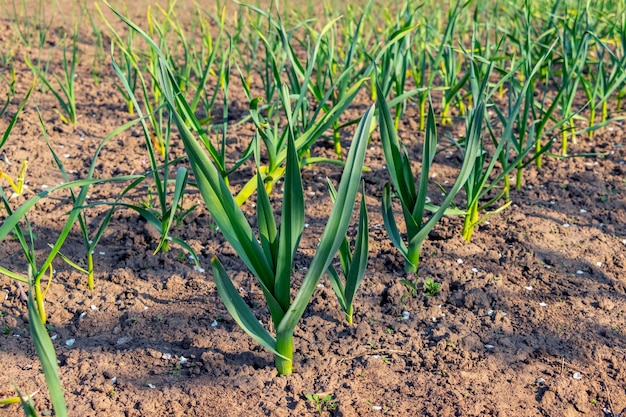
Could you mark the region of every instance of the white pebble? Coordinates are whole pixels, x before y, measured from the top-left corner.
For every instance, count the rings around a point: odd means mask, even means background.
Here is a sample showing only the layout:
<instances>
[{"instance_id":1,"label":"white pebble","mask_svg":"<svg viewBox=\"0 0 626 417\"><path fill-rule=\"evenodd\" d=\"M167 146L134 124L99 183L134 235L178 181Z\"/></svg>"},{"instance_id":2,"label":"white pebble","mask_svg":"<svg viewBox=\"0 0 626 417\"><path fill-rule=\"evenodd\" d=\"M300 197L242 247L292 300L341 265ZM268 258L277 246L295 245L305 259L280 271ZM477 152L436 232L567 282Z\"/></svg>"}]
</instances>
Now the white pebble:
<instances>
[{"instance_id":1,"label":"white pebble","mask_svg":"<svg viewBox=\"0 0 626 417\"><path fill-rule=\"evenodd\" d=\"M304 223L304 228L308 228L310 226L309 223Z\"/></svg>"},{"instance_id":2,"label":"white pebble","mask_svg":"<svg viewBox=\"0 0 626 417\"><path fill-rule=\"evenodd\" d=\"M80 314L79 319L83 319L85 317L87 313L85 312L84 312Z\"/></svg>"},{"instance_id":3,"label":"white pebble","mask_svg":"<svg viewBox=\"0 0 626 417\"><path fill-rule=\"evenodd\" d=\"M163 353L162 358L162 359L166 360L170 360L172 357L173 356L169 353Z\"/></svg>"},{"instance_id":4,"label":"white pebble","mask_svg":"<svg viewBox=\"0 0 626 417\"><path fill-rule=\"evenodd\" d=\"M494 345L488 344L487 345L486 343L485 348L490 350L493 349L494 349Z\"/></svg>"},{"instance_id":5,"label":"white pebble","mask_svg":"<svg viewBox=\"0 0 626 417\"><path fill-rule=\"evenodd\" d=\"M69 154L64 154L65 159L66 158L70 158L71 155Z\"/></svg>"},{"instance_id":6,"label":"white pebble","mask_svg":"<svg viewBox=\"0 0 626 417\"><path fill-rule=\"evenodd\" d=\"M380 411L382 410L382 406L372 406L372 409L375 411Z\"/></svg>"},{"instance_id":7,"label":"white pebble","mask_svg":"<svg viewBox=\"0 0 626 417\"><path fill-rule=\"evenodd\" d=\"M487 313L487 315L491 317L492 315L493 317L494 311L495 310L489 310Z\"/></svg>"},{"instance_id":8,"label":"white pebble","mask_svg":"<svg viewBox=\"0 0 626 417\"><path fill-rule=\"evenodd\" d=\"M204 273L205 271L204 269L196 265L193 266L194 270L200 273Z\"/></svg>"},{"instance_id":9,"label":"white pebble","mask_svg":"<svg viewBox=\"0 0 626 417\"><path fill-rule=\"evenodd\" d=\"M317 285L317 288L324 288L325 287L324 284L320 283Z\"/></svg>"},{"instance_id":10,"label":"white pebble","mask_svg":"<svg viewBox=\"0 0 626 417\"><path fill-rule=\"evenodd\" d=\"M576 273L578 275L582 275L585 273L581 270L577 270Z\"/></svg>"},{"instance_id":11,"label":"white pebble","mask_svg":"<svg viewBox=\"0 0 626 417\"><path fill-rule=\"evenodd\" d=\"M91 310L97 310L97 306L96 305L92 305L90 306Z\"/></svg>"},{"instance_id":12,"label":"white pebble","mask_svg":"<svg viewBox=\"0 0 626 417\"><path fill-rule=\"evenodd\" d=\"M544 302L542 302L538 304L542 307L546 307L548 305Z\"/></svg>"},{"instance_id":13,"label":"white pebble","mask_svg":"<svg viewBox=\"0 0 626 417\"><path fill-rule=\"evenodd\" d=\"M117 340L116 343L117 345L121 345L125 344L129 342L134 338L127 336L126 337L122 337Z\"/></svg>"},{"instance_id":14,"label":"white pebble","mask_svg":"<svg viewBox=\"0 0 626 417\"><path fill-rule=\"evenodd\" d=\"M75 343L75 339L67 339L65 343L68 347L73 345Z\"/></svg>"},{"instance_id":15,"label":"white pebble","mask_svg":"<svg viewBox=\"0 0 626 417\"><path fill-rule=\"evenodd\" d=\"M568 228L566 227L570 227L570 224L568 223L565 223L561 226Z\"/></svg>"},{"instance_id":16,"label":"white pebble","mask_svg":"<svg viewBox=\"0 0 626 417\"><path fill-rule=\"evenodd\" d=\"M580 213L585 213L588 211L584 209L580 209Z\"/></svg>"},{"instance_id":17,"label":"white pebble","mask_svg":"<svg viewBox=\"0 0 626 417\"><path fill-rule=\"evenodd\" d=\"M543 378L538 378L536 381L537 384L541 384L545 383L545 379Z\"/></svg>"},{"instance_id":18,"label":"white pebble","mask_svg":"<svg viewBox=\"0 0 626 417\"><path fill-rule=\"evenodd\" d=\"M458 260L457 258L457 263L460 264L464 263L463 262L463 260L459 258Z\"/></svg>"},{"instance_id":19,"label":"white pebble","mask_svg":"<svg viewBox=\"0 0 626 417\"><path fill-rule=\"evenodd\" d=\"M597 267L602 267L603 265L603 263L602 262L598 262L596 263Z\"/></svg>"},{"instance_id":20,"label":"white pebble","mask_svg":"<svg viewBox=\"0 0 626 417\"><path fill-rule=\"evenodd\" d=\"M529 291L532 291L533 289L533 287L531 286L525 286L524 288Z\"/></svg>"},{"instance_id":21,"label":"white pebble","mask_svg":"<svg viewBox=\"0 0 626 417\"><path fill-rule=\"evenodd\" d=\"M181 356L179 361L181 365L183 365L187 363L188 361L188 359L183 356Z\"/></svg>"},{"instance_id":22,"label":"white pebble","mask_svg":"<svg viewBox=\"0 0 626 417\"><path fill-rule=\"evenodd\" d=\"M216 327L218 326L218 322L219 321L215 320L211 323L211 327Z\"/></svg>"},{"instance_id":23,"label":"white pebble","mask_svg":"<svg viewBox=\"0 0 626 417\"><path fill-rule=\"evenodd\" d=\"M573 374L573 378L576 380L581 380L582 378L582 376L580 372L576 372Z\"/></svg>"},{"instance_id":24,"label":"white pebble","mask_svg":"<svg viewBox=\"0 0 626 417\"><path fill-rule=\"evenodd\" d=\"M149 388L154 389L157 387L153 384L147 384Z\"/></svg>"},{"instance_id":25,"label":"white pebble","mask_svg":"<svg viewBox=\"0 0 626 417\"><path fill-rule=\"evenodd\" d=\"M409 320L410 318L410 313L406 310L402 312L402 320Z\"/></svg>"},{"instance_id":26,"label":"white pebble","mask_svg":"<svg viewBox=\"0 0 626 417\"><path fill-rule=\"evenodd\" d=\"M100 255L102 256L106 254L105 253L104 251L100 251L99 254Z\"/></svg>"},{"instance_id":27,"label":"white pebble","mask_svg":"<svg viewBox=\"0 0 626 417\"><path fill-rule=\"evenodd\" d=\"M477 268L472 268L472 272L474 273L478 273L479 272Z\"/></svg>"}]
</instances>

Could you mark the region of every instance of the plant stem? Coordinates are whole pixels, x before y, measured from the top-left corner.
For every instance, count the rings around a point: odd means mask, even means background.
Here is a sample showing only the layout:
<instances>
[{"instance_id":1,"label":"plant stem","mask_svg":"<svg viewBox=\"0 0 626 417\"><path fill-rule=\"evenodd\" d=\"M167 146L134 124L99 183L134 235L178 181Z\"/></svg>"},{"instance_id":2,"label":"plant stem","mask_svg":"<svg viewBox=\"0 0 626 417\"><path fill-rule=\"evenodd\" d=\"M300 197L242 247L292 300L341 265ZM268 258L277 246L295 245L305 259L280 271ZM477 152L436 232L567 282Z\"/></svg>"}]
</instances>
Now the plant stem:
<instances>
[{"instance_id":1,"label":"plant stem","mask_svg":"<svg viewBox=\"0 0 626 417\"><path fill-rule=\"evenodd\" d=\"M278 371L279 375L288 375L292 374L293 358L293 334L290 332L285 334L281 333L276 335L276 349L279 353L285 357L285 358L275 355L275 366Z\"/></svg>"},{"instance_id":2,"label":"plant stem","mask_svg":"<svg viewBox=\"0 0 626 417\"><path fill-rule=\"evenodd\" d=\"M442 126L447 124L451 122L449 116L448 118L449 110L449 103L445 101L445 99L444 98L443 111L442 110L441 124Z\"/></svg>"},{"instance_id":3,"label":"plant stem","mask_svg":"<svg viewBox=\"0 0 626 417\"><path fill-rule=\"evenodd\" d=\"M425 127L425 112L426 96L422 95L420 99L420 131L424 131Z\"/></svg>"},{"instance_id":4,"label":"plant stem","mask_svg":"<svg viewBox=\"0 0 626 417\"><path fill-rule=\"evenodd\" d=\"M510 179L508 175L507 175L505 176L504 177L504 183L503 194L505 201L506 202L510 201Z\"/></svg>"},{"instance_id":5,"label":"plant stem","mask_svg":"<svg viewBox=\"0 0 626 417\"><path fill-rule=\"evenodd\" d=\"M342 154L342 151L340 139L340 135L339 131L336 127L332 130L334 130L333 138L334 142L334 148L336 155L340 158ZM310 150L307 151L310 152Z\"/></svg>"},{"instance_id":6,"label":"plant stem","mask_svg":"<svg viewBox=\"0 0 626 417\"><path fill-rule=\"evenodd\" d=\"M35 290L35 297L37 306L37 310L41 321L45 326L47 319L43 299L43 295L41 289L40 281L36 280L32 285Z\"/></svg>"},{"instance_id":7,"label":"plant stem","mask_svg":"<svg viewBox=\"0 0 626 417\"><path fill-rule=\"evenodd\" d=\"M88 270L87 268L88 274L88 286L89 290L93 290L94 288L94 281L93 260L93 255L91 251L88 251L87 258L87 262Z\"/></svg>"},{"instance_id":8,"label":"plant stem","mask_svg":"<svg viewBox=\"0 0 626 417\"><path fill-rule=\"evenodd\" d=\"M464 219L464 223L462 233L463 238L468 242L470 241L473 233L474 228L478 220L478 200L474 201L469 208L468 206L468 212Z\"/></svg>"},{"instance_id":9,"label":"plant stem","mask_svg":"<svg viewBox=\"0 0 626 417\"><path fill-rule=\"evenodd\" d=\"M353 305L349 305L351 306L348 306L347 310L345 313L345 317L348 324L348 325L352 325L353 323Z\"/></svg>"},{"instance_id":10,"label":"plant stem","mask_svg":"<svg viewBox=\"0 0 626 417\"><path fill-rule=\"evenodd\" d=\"M538 169L541 169L542 167L542 156L544 155L539 155L536 159L536 165ZM535 147L535 152L538 153L540 152L541 148L541 140L539 139L537 139Z\"/></svg>"},{"instance_id":11,"label":"plant stem","mask_svg":"<svg viewBox=\"0 0 626 417\"><path fill-rule=\"evenodd\" d=\"M523 180L523 167L521 162L520 162L517 168L516 173L516 188L517 190L521 189L522 184Z\"/></svg>"},{"instance_id":12,"label":"plant stem","mask_svg":"<svg viewBox=\"0 0 626 417\"><path fill-rule=\"evenodd\" d=\"M418 244L409 244L407 258L406 266L404 271L413 273L417 276L421 250L421 242Z\"/></svg>"}]
</instances>

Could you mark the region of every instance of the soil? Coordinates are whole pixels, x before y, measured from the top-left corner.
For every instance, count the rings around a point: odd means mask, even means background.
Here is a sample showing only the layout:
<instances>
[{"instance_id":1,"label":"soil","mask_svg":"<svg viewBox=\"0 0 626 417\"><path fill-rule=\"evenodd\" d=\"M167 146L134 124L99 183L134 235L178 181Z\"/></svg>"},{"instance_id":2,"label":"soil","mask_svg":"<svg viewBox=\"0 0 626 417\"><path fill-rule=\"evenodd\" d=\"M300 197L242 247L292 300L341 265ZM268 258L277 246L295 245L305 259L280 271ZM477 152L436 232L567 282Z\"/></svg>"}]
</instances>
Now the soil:
<instances>
[{"instance_id":1,"label":"soil","mask_svg":"<svg viewBox=\"0 0 626 417\"><path fill-rule=\"evenodd\" d=\"M206 272L196 268L176 245L170 252L154 254L160 236L134 211L119 207L95 252L96 286L89 292L85 276L58 259L54 263L55 273L45 302L70 416L305 416L319 413L306 394L331 395L332 401L319 403L321 415L344 416L392 415L459 416L612 416L626 406L626 208L626 128L618 121L597 132L593 139L581 135L570 147L570 153L600 155L562 159L546 158L541 171L530 165L525 171L523 188L512 192L513 205L479 226L469 244L461 238L461 218L445 217L424 244L419 276L442 283L438 296L410 295L405 284L404 261L388 239L380 212L380 194L388 178L377 133L367 154L366 199L370 215L370 261L356 301L354 325L346 324L326 276L322 281L296 331L294 375L277 376L272 354L257 345L234 323L219 298L209 269L210 256L218 255L263 324L270 319L253 278L222 237L192 188L185 205L199 204L172 233L194 247ZM2 152L13 165L0 164L15 179L21 159L29 159L27 193L12 200L15 207L35 193L64 181L41 134L36 105L40 110L52 144L73 179L83 178L98 144L109 132L131 119L116 86L116 79L107 58L99 84L95 86L90 66L95 47L88 36L81 37L76 81L78 117L76 127L60 122L54 96L36 89ZM1 275L0 398L15 396L13 383L23 392L39 391L34 402L41 415L50 415L51 408L41 368L28 332L27 313L16 282ZM303 169L308 223L296 261L296 281L303 276L325 224L330 205L325 178L339 179L340 168L330 165L314 165ZM145 172L147 155L140 129L133 128L116 136L105 146L97 163L97 178ZM43 200L30 211L40 264L65 224L69 193L60 191ZM17 94L0 123L3 132L34 77L22 58L38 49L21 47L15 59ZM419 162L423 137L417 126L417 108L409 105L399 130L412 158ZM437 200L436 182L453 181L460 162L456 154L444 151L435 158L431 194ZM17 241L5 239L0 247L3 266L26 275L26 262ZM89 202L114 201L127 184L108 183L92 186ZM86 256L80 232L75 226L61 252L77 261ZM229 131L229 145L235 155L253 134L253 126L244 124ZM51 54L50 71L60 75L59 36L54 25L43 51ZM464 124L459 118L452 126L439 128L440 143L447 144L446 135L463 136ZM87 210L92 234L101 222L108 206L96 206ZM231 102L245 114L248 99L236 85L231 92ZM357 116L372 103L365 91L357 99L348 116ZM128 195L125 202L140 204L148 199L147 187L142 185ZM247 180L253 170L246 165L231 178L234 190ZM333 155L330 140L321 140L313 152L319 155ZM0 43L9 42L14 26L3 18ZM0 416L22 416L19 405L0 407ZM172 153L182 155L181 142L174 140ZM352 132L346 128L344 143L347 149ZM243 207L251 215L253 199ZM1 97L8 87L0 82ZM275 186L274 199L283 197Z\"/></svg>"}]
</instances>

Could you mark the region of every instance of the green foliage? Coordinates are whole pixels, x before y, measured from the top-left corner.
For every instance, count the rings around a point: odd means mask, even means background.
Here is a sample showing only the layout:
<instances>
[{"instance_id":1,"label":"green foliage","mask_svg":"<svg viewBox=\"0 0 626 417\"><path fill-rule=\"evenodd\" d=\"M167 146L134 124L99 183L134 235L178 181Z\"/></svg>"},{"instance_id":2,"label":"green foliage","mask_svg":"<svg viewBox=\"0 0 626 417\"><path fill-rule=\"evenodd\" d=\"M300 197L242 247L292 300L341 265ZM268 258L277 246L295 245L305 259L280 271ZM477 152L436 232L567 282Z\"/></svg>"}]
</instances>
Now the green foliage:
<instances>
[{"instance_id":1,"label":"green foliage","mask_svg":"<svg viewBox=\"0 0 626 417\"><path fill-rule=\"evenodd\" d=\"M424 280L424 284L423 288L424 290L424 294L427 296L435 296L439 294L441 284L436 282L431 278L429 277Z\"/></svg>"}]
</instances>

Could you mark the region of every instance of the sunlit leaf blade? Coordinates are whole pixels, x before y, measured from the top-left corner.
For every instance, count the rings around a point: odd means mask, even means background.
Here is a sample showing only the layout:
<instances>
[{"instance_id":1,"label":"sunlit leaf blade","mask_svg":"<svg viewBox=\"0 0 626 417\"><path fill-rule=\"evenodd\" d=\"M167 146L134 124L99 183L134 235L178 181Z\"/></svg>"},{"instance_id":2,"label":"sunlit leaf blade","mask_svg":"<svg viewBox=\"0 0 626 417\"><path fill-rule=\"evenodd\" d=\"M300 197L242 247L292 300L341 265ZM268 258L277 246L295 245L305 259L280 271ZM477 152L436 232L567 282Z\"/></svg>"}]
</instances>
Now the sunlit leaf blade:
<instances>
[{"instance_id":1,"label":"sunlit leaf blade","mask_svg":"<svg viewBox=\"0 0 626 417\"><path fill-rule=\"evenodd\" d=\"M287 165L285 173L284 190L279 240L278 256L276 266L276 273L275 294L285 311L290 306L291 274L293 261L304 227L304 194L298 156L296 152L293 136L289 132L288 141L288 148Z\"/></svg>"},{"instance_id":2,"label":"sunlit leaf blade","mask_svg":"<svg viewBox=\"0 0 626 417\"><path fill-rule=\"evenodd\" d=\"M377 93L378 117L383 151L390 176L393 184L398 193L403 205L407 207L415 207L416 193L415 186L412 175L408 176L406 172L407 166L410 174L410 162L405 158L401 148L387 102L382 91L377 84Z\"/></svg>"},{"instance_id":3,"label":"sunlit leaf blade","mask_svg":"<svg viewBox=\"0 0 626 417\"><path fill-rule=\"evenodd\" d=\"M354 251L350 269L346 281L345 297L347 306L351 306L357 291L363 279L368 260L369 244L369 228L368 230L369 221L364 192L363 189L360 210L359 222Z\"/></svg>"},{"instance_id":4,"label":"sunlit leaf blade","mask_svg":"<svg viewBox=\"0 0 626 417\"><path fill-rule=\"evenodd\" d=\"M167 218L162 227L161 234L161 240L155 251L155 254L162 248L169 236L169 231L171 228L182 197L187 184L188 176L187 168L181 167L177 171L174 193L168 218Z\"/></svg>"},{"instance_id":5,"label":"sunlit leaf blade","mask_svg":"<svg viewBox=\"0 0 626 417\"><path fill-rule=\"evenodd\" d=\"M333 265L330 265L327 271L330 282L336 296L338 300L340 307L342 311L346 311L348 307L346 300L345 292L344 290L344 286L338 273Z\"/></svg>"},{"instance_id":6,"label":"sunlit leaf blade","mask_svg":"<svg viewBox=\"0 0 626 417\"><path fill-rule=\"evenodd\" d=\"M257 189L257 220L261 245L267 259L271 260L271 264L275 267L278 254L278 250L277 229L274 215L269 198L262 179L261 175L257 175L258 182Z\"/></svg>"},{"instance_id":7,"label":"sunlit leaf blade","mask_svg":"<svg viewBox=\"0 0 626 417\"><path fill-rule=\"evenodd\" d=\"M302 285L277 329L277 333L292 334L294 329L305 310L321 276L326 271L345 236L352 215L352 211L358 190L374 111L373 105L366 112L357 128L348 155L337 193L337 197L315 255L310 265Z\"/></svg>"},{"instance_id":8,"label":"sunlit leaf blade","mask_svg":"<svg viewBox=\"0 0 626 417\"><path fill-rule=\"evenodd\" d=\"M390 185L388 183L384 185L382 200L382 212L385 228L393 244L408 261L408 249L398 229L393 210Z\"/></svg>"},{"instance_id":9,"label":"sunlit leaf blade","mask_svg":"<svg viewBox=\"0 0 626 417\"><path fill-rule=\"evenodd\" d=\"M276 343L274 339L254 315L237 290L231 281L221 263L217 257L213 257L211 261L214 279L216 283L217 289L229 313L242 329L256 341L276 355L282 356L276 349Z\"/></svg>"},{"instance_id":10,"label":"sunlit leaf blade","mask_svg":"<svg viewBox=\"0 0 626 417\"><path fill-rule=\"evenodd\" d=\"M40 320L31 291L29 291L28 300L28 310L30 333L34 343L43 370L53 406L55 414L60 417L67 417L67 409L64 397L63 389L59 378L58 371L57 359L53 344L44 325Z\"/></svg>"}]
</instances>

